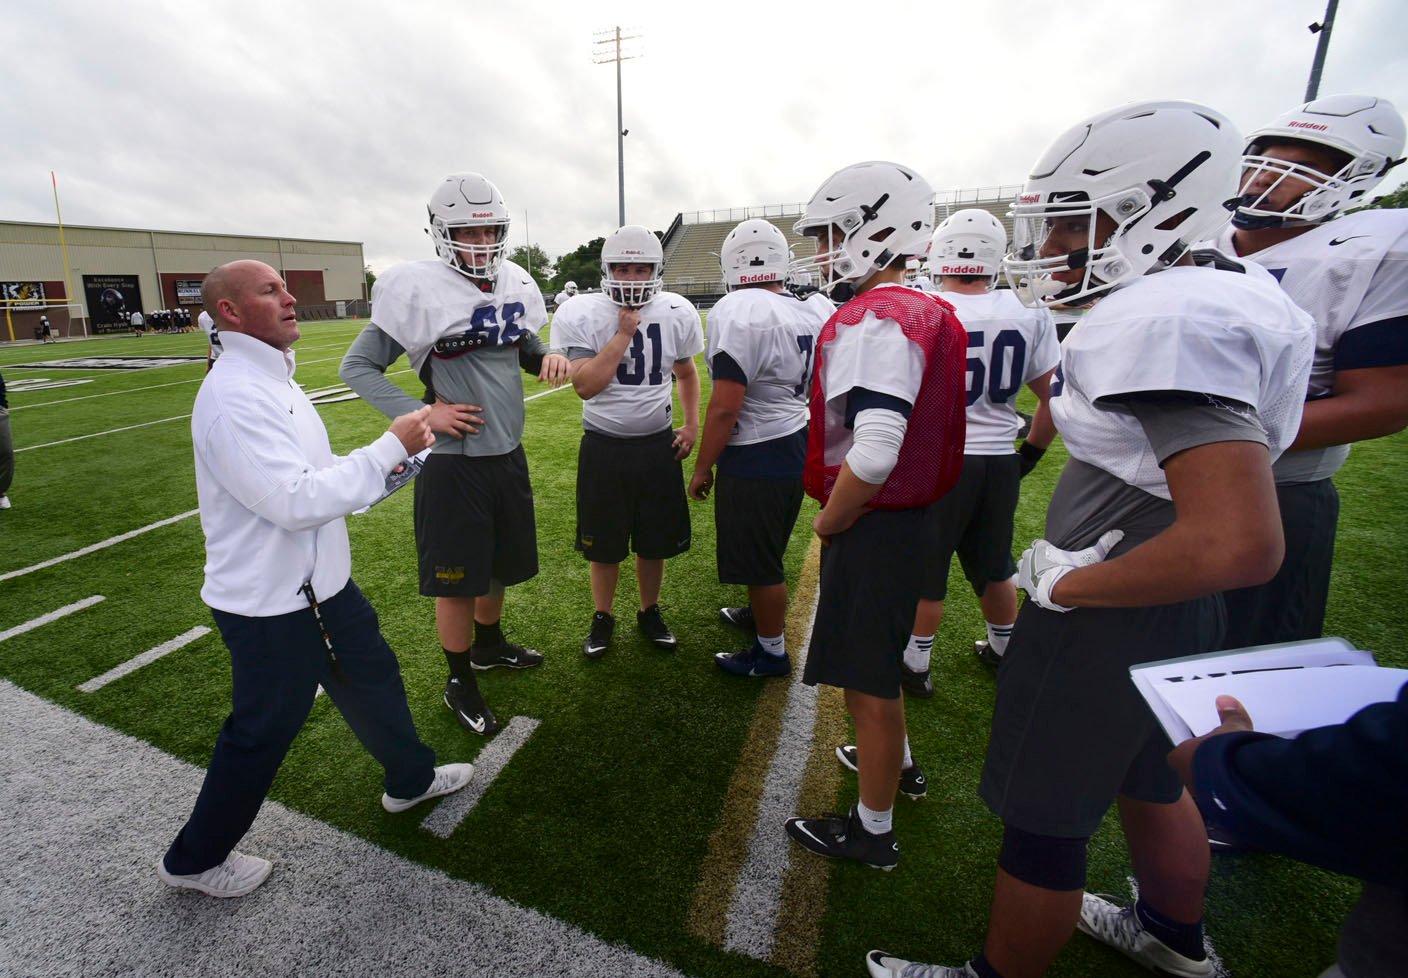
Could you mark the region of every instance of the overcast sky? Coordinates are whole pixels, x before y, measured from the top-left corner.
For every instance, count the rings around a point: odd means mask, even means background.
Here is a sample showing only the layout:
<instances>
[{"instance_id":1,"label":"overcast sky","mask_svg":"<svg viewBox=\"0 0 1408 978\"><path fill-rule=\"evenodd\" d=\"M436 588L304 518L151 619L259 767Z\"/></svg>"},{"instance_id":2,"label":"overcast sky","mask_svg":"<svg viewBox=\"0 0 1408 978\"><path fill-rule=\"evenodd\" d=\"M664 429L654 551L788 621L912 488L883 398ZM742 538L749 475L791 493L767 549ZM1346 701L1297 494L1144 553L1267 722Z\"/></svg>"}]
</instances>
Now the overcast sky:
<instances>
[{"instance_id":1,"label":"overcast sky","mask_svg":"<svg viewBox=\"0 0 1408 978\"><path fill-rule=\"evenodd\" d=\"M379 271L399 261L434 256L424 231L425 202L444 174L477 169L499 185L513 213L512 244L533 240L554 257L616 227L615 66L592 64L593 35L618 23L644 35L641 58L624 63L627 220L663 230L679 211L803 201L836 168L864 159L891 159L917 168L939 190L1019 182L1051 138L1086 115L1135 98L1184 98L1207 102L1248 131L1301 102L1316 41L1305 27L1324 16L1325 0L989 0L973 3L774 3L725 0L551 3L534 0L182 0L38 0L6 4L7 51L0 61L0 220L54 221L49 171L56 171L66 223L363 241L368 262ZM1320 93L1374 93L1408 110L1408 4L1401 0L1344 0L1339 9ZM1408 179L1408 172L1394 171L1380 193Z\"/></svg>"}]
</instances>

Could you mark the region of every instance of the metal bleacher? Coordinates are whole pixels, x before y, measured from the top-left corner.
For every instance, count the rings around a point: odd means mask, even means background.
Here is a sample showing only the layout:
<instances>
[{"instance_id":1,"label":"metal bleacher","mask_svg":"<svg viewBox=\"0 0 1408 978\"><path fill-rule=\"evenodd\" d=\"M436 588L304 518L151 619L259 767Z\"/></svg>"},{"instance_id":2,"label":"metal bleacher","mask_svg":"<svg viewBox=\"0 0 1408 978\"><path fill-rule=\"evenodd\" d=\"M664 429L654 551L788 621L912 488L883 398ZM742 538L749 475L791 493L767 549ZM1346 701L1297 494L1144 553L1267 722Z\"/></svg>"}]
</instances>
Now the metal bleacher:
<instances>
[{"instance_id":1,"label":"metal bleacher","mask_svg":"<svg viewBox=\"0 0 1408 978\"><path fill-rule=\"evenodd\" d=\"M679 213L664 236L664 287L705 305L710 304L725 293L718 256L726 236L739 222L751 218L764 218L782 231L797 255L810 254L813 246L794 233L793 226L803 213L804 204L798 203ZM1001 186L942 192L936 195L936 224L954 211L974 207L987 210L999 218L1010 235L1011 223L1006 214L1011 201L1020 190L1020 186Z\"/></svg>"}]
</instances>

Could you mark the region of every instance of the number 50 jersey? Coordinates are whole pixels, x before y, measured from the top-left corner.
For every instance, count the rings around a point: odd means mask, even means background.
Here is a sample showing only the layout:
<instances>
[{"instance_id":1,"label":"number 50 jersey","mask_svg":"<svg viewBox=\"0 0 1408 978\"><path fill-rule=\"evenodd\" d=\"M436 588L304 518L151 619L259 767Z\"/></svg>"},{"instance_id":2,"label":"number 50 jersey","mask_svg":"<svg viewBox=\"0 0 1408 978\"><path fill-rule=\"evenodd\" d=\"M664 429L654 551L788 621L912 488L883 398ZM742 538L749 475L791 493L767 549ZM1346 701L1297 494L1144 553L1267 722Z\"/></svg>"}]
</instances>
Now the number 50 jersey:
<instances>
[{"instance_id":1,"label":"number 50 jersey","mask_svg":"<svg viewBox=\"0 0 1408 978\"><path fill-rule=\"evenodd\" d=\"M692 303L676 293L661 291L640 309L642 319L609 384L583 405L583 428L616 437L636 437L660 432L672 426L673 363L693 357L705 349L699 313ZM564 351L571 361L597 355L617 333L620 308L601 292L574 296L557 311L551 326L551 348L556 351Z\"/></svg>"},{"instance_id":2,"label":"number 50 jersey","mask_svg":"<svg viewBox=\"0 0 1408 978\"><path fill-rule=\"evenodd\" d=\"M713 374L715 357L721 353L732 359L747 379L744 399L728 445L756 444L793 434L808 426L810 389L817 336L836 308L819 292L804 301L786 293L777 293L761 288L745 288L727 294L714 305L709 314L706 356Z\"/></svg>"},{"instance_id":3,"label":"number 50 jersey","mask_svg":"<svg viewBox=\"0 0 1408 978\"><path fill-rule=\"evenodd\" d=\"M1020 387L1056 367L1061 357L1053 318L1047 310L1026 308L1009 290L994 290L980 296L940 291L938 295L953 305L968 337L965 455L1010 455L1020 424L1014 403Z\"/></svg>"}]
</instances>

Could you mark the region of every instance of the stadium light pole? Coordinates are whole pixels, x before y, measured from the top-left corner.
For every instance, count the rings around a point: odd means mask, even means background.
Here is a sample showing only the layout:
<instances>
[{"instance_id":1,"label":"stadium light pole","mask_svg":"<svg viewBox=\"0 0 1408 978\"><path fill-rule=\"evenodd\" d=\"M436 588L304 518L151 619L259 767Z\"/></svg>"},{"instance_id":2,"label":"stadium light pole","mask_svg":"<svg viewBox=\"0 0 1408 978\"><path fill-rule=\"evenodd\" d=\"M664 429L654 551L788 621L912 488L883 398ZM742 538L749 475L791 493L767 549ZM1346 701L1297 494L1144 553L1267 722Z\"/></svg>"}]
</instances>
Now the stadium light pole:
<instances>
[{"instance_id":1,"label":"stadium light pole","mask_svg":"<svg viewBox=\"0 0 1408 978\"><path fill-rule=\"evenodd\" d=\"M618 227L625 226L624 184L624 138L627 131L623 125L621 61L641 56L636 53L622 53L622 42L641 39L641 34L623 35L621 26L597 33L594 37L593 62L599 64L616 63L618 167Z\"/></svg>"},{"instance_id":2,"label":"stadium light pole","mask_svg":"<svg viewBox=\"0 0 1408 978\"><path fill-rule=\"evenodd\" d=\"M1323 22L1310 24L1307 29L1313 34L1318 34L1317 45L1308 82L1304 102L1310 102L1317 98L1322 73L1338 4L1338 0L1329 0Z\"/></svg>"}]
</instances>

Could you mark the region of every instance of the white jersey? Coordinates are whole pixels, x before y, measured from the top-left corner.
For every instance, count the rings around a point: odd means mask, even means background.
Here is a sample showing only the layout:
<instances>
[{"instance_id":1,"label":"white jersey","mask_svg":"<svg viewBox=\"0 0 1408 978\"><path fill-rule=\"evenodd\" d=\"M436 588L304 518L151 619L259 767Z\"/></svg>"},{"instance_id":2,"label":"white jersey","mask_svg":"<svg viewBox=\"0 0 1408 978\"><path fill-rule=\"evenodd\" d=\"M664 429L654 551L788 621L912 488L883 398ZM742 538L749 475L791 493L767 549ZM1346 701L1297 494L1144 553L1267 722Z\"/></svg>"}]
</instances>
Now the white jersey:
<instances>
[{"instance_id":1,"label":"white jersey","mask_svg":"<svg viewBox=\"0 0 1408 978\"><path fill-rule=\"evenodd\" d=\"M1372 341L1347 364L1341 354L1341 345L1347 334L1369 324L1408 317L1408 211L1391 209L1374 209L1355 213L1321 224L1311 230L1244 257L1267 269L1279 282L1291 299L1314 318L1316 326L1316 351L1308 389L1308 400L1333 395L1335 369L1396 365L1392 361L1375 361ZM1330 476L1342 466L1350 451L1349 444L1289 453L1276 466L1278 483L1317 481ZM1229 255L1236 254L1232 238L1235 229L1229 226L1217 240L1218 249ZM1395 328L1408 328L1402 321Z\"/></svg>"},{"instance_id":2,"label":"white jersey","mask_svg":"<svg viewBox=\"0 0 1408 978\"><path fill-rule=\"evenodd\" d=\"M761 288L744 288L727 294L710 309L706 353L712 377L714 357L722 352L735 361L747 379L745 395L728 445L756 444L792 434L808 426L810 390L817 336L835 309L819 292L802 301L788 293L777 293Z\"/></svg>"},{"instance_id":3,"label":"white jersey","mask_svg":"<svg viewBox=\"0 0 1408 978\"><path fill-rule=\"evenodd\" d=\"M1194 266L1178 266L1139 278L1099 300L1066 337L1050 401L1053 419L1071 456L1103 470L1134 487L1164 499L1171 499L1163 470L1134 414L1102 399L1140 392L1181 391L1250 405L1265 430L1272 459L1277 458L1297 435L1314 349L1314 327L1310 316L1291 302L1270 277L1248 263L1245 273Z\"/></svg>"},{"instance_id":4,"label":"white jersey","mask_svg":"<svg viewBox=\"0 0 1408 978\"><path fill-rule=\"evenodd\" d=\"M562 307L574 295L564 290L558 293L554 301L554 308L556 309Z\"/></svg>"},{"instance_id":5,"label":"white jersey","mask_svg":"<svg viewBox=\"0 0 1408 978\"><path fill-rule=\"evenodd\" d=\"M926 292L938 292L939 290L931 278L925 275L921 275L916 277L913 281L906 283L909 287Z\"/></svg>"},{"instance_id":6,"label":"white jersey","mask_svg":"<svg viewBox=\"0 0 1408 978\"><path fill-rule=\"evenodd\" d=\"M977 295L940 291L938 296L953 305L968 337L965 455L1011 455L1021 422L1014 406L1019 388L1055 368L1061 357L1052 315L1045 309L1029 309L1008 290L995 290Z\"/></svg>"},{"instance_id":7,"label":"white jersey","mask_svg":"<svg viewBox=\"0 0 1408 978\"><path fill-rule=\"evenodd\" d=\"M464 335L476 346L511 346L527 332L536 334L548 320L541 292L532 278L518 264L501 261L493 289L484 292L471 280L437 259L397 264L377 278L372 291L372 322L401 346L417 373L441 338Z\"/></svg>"},{"instance_id":8,"label":"white jersey","mask_svg":"<svg viewBox=\"0 0 1408 978\"><path fill-rule=\"evenodd\" d=\"M678 294L662 291L642 307L640 324L607 386L584 403L583 428L617 437L636 437L664 431L672 426L673 364L693 357L705 349L700 317L694 305ZM617 332L620 307L602 293L576 295L556 313L553 329L553 349L566 351L570 359L596 356Z\"/></svg>"},{"instance_id":9,"label":"white jersey","mask_svg":"<svg viewBox=\"0 0 1408 978\"><path fill-rule=\"evenodd\" d=\"M202 332L207 335L209 346L209 356L212 361L218 359L222 353L223 349L218 330L211 315L205 311L201 311L197 319L197 323Z\"/></svg>"}]
</instances>

